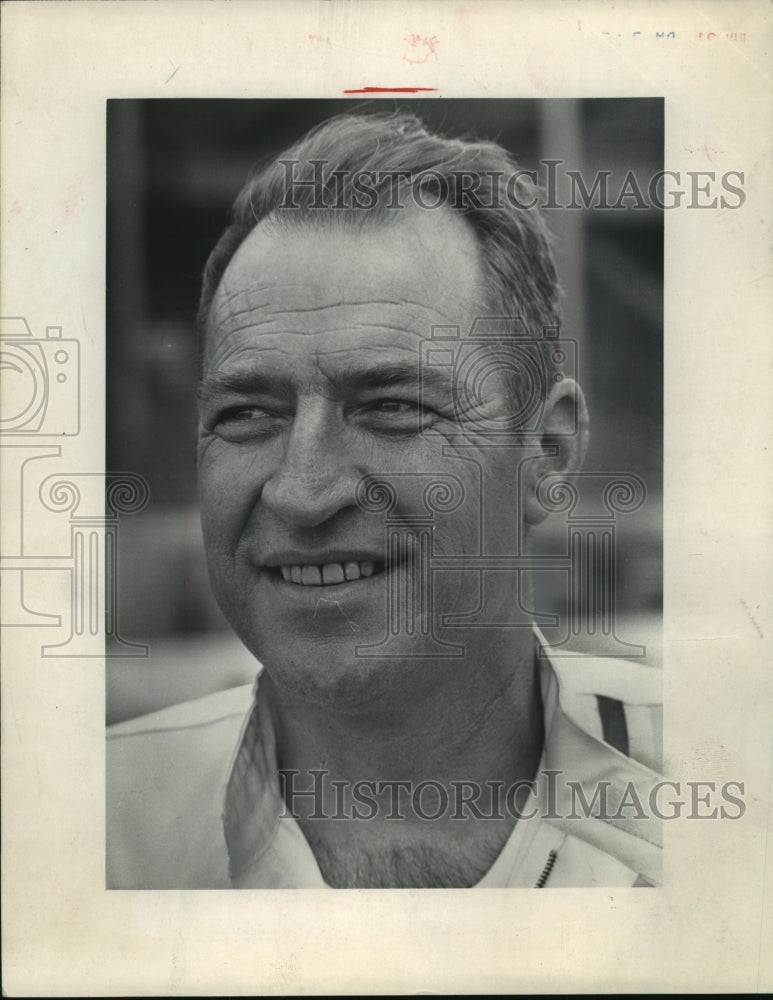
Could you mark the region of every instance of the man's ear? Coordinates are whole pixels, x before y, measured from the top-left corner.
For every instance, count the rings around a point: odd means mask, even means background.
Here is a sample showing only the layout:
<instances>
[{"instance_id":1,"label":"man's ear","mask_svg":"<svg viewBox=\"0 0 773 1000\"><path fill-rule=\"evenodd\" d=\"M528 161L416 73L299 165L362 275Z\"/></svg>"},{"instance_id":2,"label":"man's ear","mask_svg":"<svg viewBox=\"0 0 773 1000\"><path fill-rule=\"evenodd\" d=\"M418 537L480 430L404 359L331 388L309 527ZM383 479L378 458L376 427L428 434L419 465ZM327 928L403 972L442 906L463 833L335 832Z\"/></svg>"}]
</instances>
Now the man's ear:
<instances>
[{"instance_id":1,"label":"man's ear","mask_svg":"<svg viewBox=\"0 0 773 1000\"><path fill-rule=\"evenodd\" d=\"M527 524L534 526L544 520L548 512L537 500L537 485L542 477L549 473L561 474L569 478L580 470L586 454L589 436L589 418L583 393L579 385L572 379L565 379L558 383L554 383L545 402L539 444L542 453L529 463L525 482L524 513Z\"/></svg>"}]
</instances>

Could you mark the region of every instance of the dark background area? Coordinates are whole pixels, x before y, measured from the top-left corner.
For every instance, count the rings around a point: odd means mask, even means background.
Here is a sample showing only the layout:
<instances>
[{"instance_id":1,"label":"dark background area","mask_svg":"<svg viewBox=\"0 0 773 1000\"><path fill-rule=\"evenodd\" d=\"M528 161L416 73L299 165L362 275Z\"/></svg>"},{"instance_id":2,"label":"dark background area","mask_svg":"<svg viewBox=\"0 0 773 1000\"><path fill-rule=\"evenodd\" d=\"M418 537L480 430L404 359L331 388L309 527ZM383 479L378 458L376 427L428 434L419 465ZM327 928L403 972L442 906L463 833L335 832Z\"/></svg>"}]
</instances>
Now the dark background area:
<instances>
[{"instance_id":1,"label":"dark background area","mask_svg":"<svg viewBox=\"0 0 773 1000\"><path fill-rule=\"evenodd\" d=\"M579 170L589 188L598 170L611 170L610 191L616 194L630 169L644 189L663 164L663 100L649 99L485 100L110 100L107 109L107 470L140 472L150 484L150 503L144 512L121 520L119 556L120 627L124 638L149 642L152 654L147 661L109 660L108 717L116 718L247 678L252 670L250 657L231 636L209 592L198 523L195 472L196 311L201 271L209 253L227 223L231 205L255 161L282 151L316 123L345 110L403 107L418 113L432 129L495 139L511 151L523 167L539 170L540 159L562 159L565 169ZM619 521L619 629L630 641L648 644L649 660L657 659L662 576L662 327L663 215L656 208L616 211L591 208L545 212L556 239L556 256L565 292L563 336L577 338L581 382L591 411L593 437L585 469L632 472L643 478L649 495L643 509ZM548 520L542 534L545 551L560 546L565 527L557 516ZM547 577L537 584L541 610L557 610L561 599ZM559 201L568 202L568 192L559 186Z\"/></svg>"}]
</instances>

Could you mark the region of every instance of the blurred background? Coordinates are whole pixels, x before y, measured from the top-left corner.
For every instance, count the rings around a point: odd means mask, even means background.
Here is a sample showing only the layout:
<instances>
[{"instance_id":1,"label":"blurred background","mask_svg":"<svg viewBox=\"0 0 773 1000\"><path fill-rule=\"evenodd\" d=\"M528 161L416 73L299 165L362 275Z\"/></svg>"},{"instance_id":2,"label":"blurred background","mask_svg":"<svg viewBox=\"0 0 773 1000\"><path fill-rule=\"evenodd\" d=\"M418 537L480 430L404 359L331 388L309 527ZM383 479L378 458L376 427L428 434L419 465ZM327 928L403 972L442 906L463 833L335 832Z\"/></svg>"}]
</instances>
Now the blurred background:
<instances>
[{"instance_id":1,"label":"blurred background","mask_svg":"<svg viewBox=\"0 0 773 1000\"><path fill-rule=\"evenodd\" d=\"M121 519L119 538L119 623L123 638L149 644L149 657L107 659L107 718L113 722L254 678L255 662L230 631L209 590L198 518L195 466L196 311L201 272L208 255L228 221L230 207L255 161L285 149L316 123L345 110L408 108L435 130L498 140L525 168L540 170L540 160L559 159L558 202L570 202L564 170L580 170L588 189L599 170L611 171L609 200L614 200L631 170L645 193L650 179L663 165L664 129L662 99L508 100L196 100L110 100L107 108L107 470L141 473L150 485L150 502L144 511ZM578 340L579 373L592 418L592 439L586 470L634 472L646 483L647 499L640 511L618 518L617 635L647 648L644 662L659 663L662 589L662 368L663 214L654 208L607 210L592 208L546 211L556 242L556 257L565 292L563 336ZM561 613L565 603L560 573L537 574L537 610ZM566 524L557 514L541 528L540 550L559 553L566 546Z\"/></svg>"}]
</instances>

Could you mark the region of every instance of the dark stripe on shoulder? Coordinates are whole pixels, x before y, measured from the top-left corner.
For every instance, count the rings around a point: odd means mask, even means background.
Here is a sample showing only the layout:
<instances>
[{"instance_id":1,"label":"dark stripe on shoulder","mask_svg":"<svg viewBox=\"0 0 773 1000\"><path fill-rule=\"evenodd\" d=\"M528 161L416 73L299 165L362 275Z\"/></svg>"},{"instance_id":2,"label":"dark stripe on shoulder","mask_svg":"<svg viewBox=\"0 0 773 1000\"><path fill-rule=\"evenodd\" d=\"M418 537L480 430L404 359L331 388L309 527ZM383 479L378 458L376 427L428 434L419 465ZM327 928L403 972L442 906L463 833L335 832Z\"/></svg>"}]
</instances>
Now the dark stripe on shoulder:
<instances>
[{"instance_id":1,"label":"dark stripe on shoulder","mask_svg":"<svg viewBox=\"0 0 773 1000\"><path fill-rule=\"evenodd\" d=\"M629 744L627 726L623 705L621 701L605 696L597 695L597 700L601 721L604 741L625 755L629 756Z\"/></svg>"}]
</instances>

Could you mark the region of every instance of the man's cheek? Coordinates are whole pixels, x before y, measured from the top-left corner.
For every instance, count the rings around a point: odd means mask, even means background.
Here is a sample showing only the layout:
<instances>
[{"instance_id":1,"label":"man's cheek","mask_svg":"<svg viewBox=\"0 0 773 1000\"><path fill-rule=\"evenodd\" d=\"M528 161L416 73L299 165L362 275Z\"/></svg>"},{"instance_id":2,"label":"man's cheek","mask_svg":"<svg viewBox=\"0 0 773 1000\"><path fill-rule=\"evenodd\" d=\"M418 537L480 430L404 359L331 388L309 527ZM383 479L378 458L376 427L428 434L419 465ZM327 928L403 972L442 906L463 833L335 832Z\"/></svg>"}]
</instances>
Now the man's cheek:
<instances>
[{"instance_id":1,"label":"man's cheek","mask_svg":"<svg viewBox=\"0 0 773 1000\"><path fill-rule=\"evenodd\" d=\"M210 531L215 541L219 535L228 533L247 516L260 494L260 484L252 473L255 464L250 456L234 449L217 454L213 451L201 460L198 478L201 515L205 532Z\"/></svg>"},{"instance_id":2,"label":"man's cheek","mask_svg":"<svg viewBox=\"0 0 773 1000\"><path fill-rule=\"evenodd\" d=\"M211 491L201 490L201 522L203 539L211 576L217 575L221 587L227 586L229 578L233 577L235 566L235 558L241 535L240 526L245 519L239 517L239 512L232 501L219 487Z\"/></svg>"}]
</instances>

